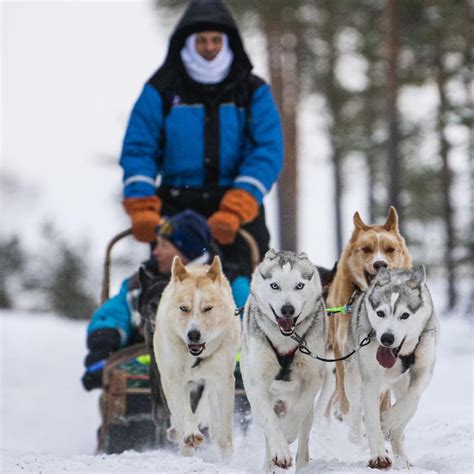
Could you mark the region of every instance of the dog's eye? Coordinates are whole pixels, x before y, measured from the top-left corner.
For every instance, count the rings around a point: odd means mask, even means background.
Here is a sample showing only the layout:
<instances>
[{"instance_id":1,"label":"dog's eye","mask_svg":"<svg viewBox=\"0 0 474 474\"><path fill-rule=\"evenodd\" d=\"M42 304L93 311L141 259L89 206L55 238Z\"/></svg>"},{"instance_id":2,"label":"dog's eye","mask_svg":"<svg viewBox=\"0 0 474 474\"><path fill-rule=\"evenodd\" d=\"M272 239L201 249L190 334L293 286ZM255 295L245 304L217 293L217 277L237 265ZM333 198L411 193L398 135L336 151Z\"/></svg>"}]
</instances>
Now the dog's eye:
<instances>
[{"instance_id":1,"label":"dog's eye","mask_svg":"<svg viewBox=\"0 0 474 474\"><path fill-rule=\"evenodd\" d=\"M158 304L154 302L151 302L149 305L150 308L153 313L156 313L158 308Z\"/></svg>"},{"instance_id":2,"label":"dog's eye","mask_svg":"<svg viewBox=\"0 0 474 474\"><path fill-rule=\"evenodd\" d=\"M362 251L363 252L367 254L371 252L373 250L368 246L366 246L361 249Z\"/></svg>"},{"instance_id":3,"label":"dog's eye","mask_svg":"<svg viewBox=\"0 0 474 474\"><path fill-rule=\"evenodd\" d=\"M400 319L405 320L409 318L410 314L408 312L404 312L400 317Z\"/></svg>"},{"instance_id":4,"label":"dog's eye","mask_svg":"<svg viewBox=\"0 0 474 474\"><path fill-rule=\"evenodd\" d=\"M273 282L274 283L270 283L270 287L274 290L279 290L280 288L278 284Z\"/></svg>"},{"instance_id":5,"label":"dog's eye","mask_svg":"<svg viewBox=\"0 0 474 474\"><path fill-rule=\"evenodd\" d=\"M188 307L184 305L180 306L179 309L183 312L188 312L190 311Z\"/></svg>"},{"instance_id":6,"label":"dog's eye","mask_svg":"<svg viewBox=\"0 0 474 474\"><path fill-rule=\"evenodd\" d=\"M387 253L393 253L395 252L395 248L391 247L389 247L384 251Z\"/></svg>"},{"instance_id":7,"label":"dog's eye","mask_svg":"<svg viewBox=\"0 0 474 474\"><path fill-rule=\"evenodd\" d=\"M386 316L385 315L384 311L380 311L382 310L376 312L377 316L382 318Z\"/></svg>"},{"instance_id":8,"label":"dog's eye","mask_svg":"<svg viewBox=\"0 0 474 474\"><path fill-rule=\"evenodd\" d=\"M298 290L302 290L304 288L305 284L301 282L300 282L296 285L295 289Z\"/></svg>"},{"instance_id":9,"label":"dog's eye","mask_svg":"<svg viewBox=\"0 0 474 474\"><path fill-rule=\"evenodd\" d=\"M206 306L203 310L203 312L208 312L213 309L213 306Z\"/></svg>"}]
</instances>

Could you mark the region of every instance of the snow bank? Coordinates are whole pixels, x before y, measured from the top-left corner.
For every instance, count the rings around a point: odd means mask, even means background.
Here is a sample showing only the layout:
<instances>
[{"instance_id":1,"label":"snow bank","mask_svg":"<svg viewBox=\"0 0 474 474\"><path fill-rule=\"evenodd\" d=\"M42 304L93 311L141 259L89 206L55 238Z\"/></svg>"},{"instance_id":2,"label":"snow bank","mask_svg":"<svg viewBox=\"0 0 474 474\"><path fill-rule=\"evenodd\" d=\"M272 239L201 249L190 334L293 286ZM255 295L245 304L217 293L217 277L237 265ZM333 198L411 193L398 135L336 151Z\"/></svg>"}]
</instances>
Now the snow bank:
<instances>
[{"instance_id":1,"label":"snow bank","mask_svg":"<svg viewBox=\"0 0 474 474\"><path fill-rule=\"evenodd\" d=\"M85 323L65 320L55 316L2 311L0 315L1 358L1 450L0 469L2 473L19 472L55 473L64 471L83 472L147 473L152 472L202 472L239 473L260 472L263 463L264 447L263 433L253 426L246 438L235 428L235 454L227 465L215 462L216 454L211 447L202 450L193 458L183 458L171 451L154 451L145 453L127 452L120 455L94 455L96 430L99 424L98 403L98 392L85 393L80 384L85 346ZM407 451L415 467L410 470L410 474L427 473L469 473L473 471L473 360L472 329L464 318L454 317L441 320L441 337L434 377L424 396L414 419L407 429L406 438ZM328 423L319 421L313 428L310 452L312 460L305 473L352 473L375 472L366 467L369 450L351 444L347 439L347 427L337 422Z\"/></svg>"}]
</instances>

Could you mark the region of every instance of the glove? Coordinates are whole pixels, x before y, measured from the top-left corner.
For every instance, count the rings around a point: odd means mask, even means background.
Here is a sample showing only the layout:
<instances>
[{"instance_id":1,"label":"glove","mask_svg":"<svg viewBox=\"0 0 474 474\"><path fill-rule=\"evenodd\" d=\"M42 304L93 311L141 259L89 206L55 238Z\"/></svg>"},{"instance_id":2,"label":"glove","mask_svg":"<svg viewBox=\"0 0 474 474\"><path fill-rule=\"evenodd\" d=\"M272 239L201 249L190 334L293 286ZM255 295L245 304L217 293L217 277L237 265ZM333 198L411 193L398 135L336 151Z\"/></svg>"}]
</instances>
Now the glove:
<instances>
[{"instance_id":1,"label":"glove","mask_svg":"<svg viewBox=\"0 0 474 474\"><path fill-rule=\"evenodd\" d=\"M89 352L85 359L84 366L89 367L99 361L106 359L120 348L121 339L119 331L117 329L109 328L94 331L87 337L87 345ZM81 379L84 388L88 391L102 386L102 378L103 370L101 369L94 371L86 371Z\"/></svg>"},{"instance_id":2,"label":"glove","mask_svg":"<svg viewBox=\"0 0 474 474\"><path fill-rule=\"evenodd\" d=\"M160 223L160 212L162 204L161 199L156 196L147 196L149 197L133 198L126 198L123 202L124 208L131 218L132 222L132 231L133 235L138 241L145 242L151 242L156 239L155 228Z\"/></svg>"},{"instance_id":3,"label":"glove","mask_svg":"<svg viewBox=\"0 0 474 474\"><path fill-rule=\"evenodd\" d=\"M208 220L212 235L220 244L225 245L231 244L235 241L236 235L241 225L248 223L255 219L259 211L259 205L255 198L248 192L242 189L230 189L224 195L220 203L219 210L210 216Z\"/></svg>"}]
</instances>

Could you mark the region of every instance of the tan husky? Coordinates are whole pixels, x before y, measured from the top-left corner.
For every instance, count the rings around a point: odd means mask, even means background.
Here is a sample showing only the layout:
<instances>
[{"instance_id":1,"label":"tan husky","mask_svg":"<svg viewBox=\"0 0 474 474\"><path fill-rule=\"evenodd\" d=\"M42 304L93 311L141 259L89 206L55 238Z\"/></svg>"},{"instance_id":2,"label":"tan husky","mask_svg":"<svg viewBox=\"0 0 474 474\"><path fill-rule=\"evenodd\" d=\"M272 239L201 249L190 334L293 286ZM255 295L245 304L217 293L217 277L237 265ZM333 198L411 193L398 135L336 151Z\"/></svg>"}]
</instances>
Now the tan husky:
<instances>
[{"instance_id":1,"label":"tan husky","mask_svg":"<svg viewBox=\"0 0 474 474\"><path fill-rule=\"evenodd\" d=\"M215 257L211 265L184 266L179 257L174 257L170 282L164 291L157 312L154 336L154 349L163 389L171 414L171 427L168 431L169 437L178 442L181 454L190 455L205 439L199 427L209 426L210 439L219 447L223 459L227 459L232 453L232 419L233 415L235 355L240 345L240 319L235 314L235 306L229 282L223 274L219 257ZM193 413L190 401L190 394L198 382L202 393L197 407Z\"/></svg>"},{"instance_id":2,"label":"tan husky","mask_svg":"<svg viewBox=\"0 0 474 474\"><path fill-rule=\"evenodd\" d=\"M357 211L353 216L354 228L353 233L337 265L337 272L330 288L327 300L327 308L339 307L350 302L352 296L367 289L372 279L380 268L400 268L407 269L411 267L411 261L404 239L398 230L398 216L395 208L391 205L387 221L382 225L366 225ZM350 313L330 316L328 342L334 353L334 358L340 358L345 344L350 317ZM337 404L342 415L347 415L349 406L344 389L344 369L343 362L336 362L336 388L326 414L328 414L331 405Z\"/></svg>"}]
</instances>

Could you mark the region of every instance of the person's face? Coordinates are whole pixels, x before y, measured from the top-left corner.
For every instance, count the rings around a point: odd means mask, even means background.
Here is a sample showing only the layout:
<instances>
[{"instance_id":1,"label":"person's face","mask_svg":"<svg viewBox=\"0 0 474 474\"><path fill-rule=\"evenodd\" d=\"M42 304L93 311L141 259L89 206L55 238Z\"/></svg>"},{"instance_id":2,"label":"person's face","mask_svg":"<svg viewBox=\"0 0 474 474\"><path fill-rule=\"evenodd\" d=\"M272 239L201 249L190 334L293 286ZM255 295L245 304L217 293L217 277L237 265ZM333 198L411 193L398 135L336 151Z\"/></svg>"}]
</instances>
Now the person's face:
<instances>
[{"instance_id":1,"label":"person's face","mask_svg":"<svg viewBox=\"0 0 474 474\"><path fill-rule=\"evenodd\" d=\"M223 45L223 38L220 32L207 31L203 32L196 33L196 42L195 40L196 51L205 59L209 61L213 60L221 50Z\"/></svg>"},{"instance_id":2,"label":"person's face","mask_svg":"<svg viewBox=\"0 0 474 474\"><path fill-rule=\"evenodd\" d=\"M184 264L188 263L188 259L184 256L180 250L176 247L168 240L158 235L157 240L157 244L152 252L158 263L159 271L163 273L170 273L172 265L173 259L176 255L180 257Z\"/></svg>"}]
</instances>

